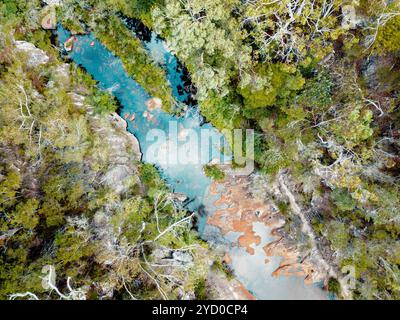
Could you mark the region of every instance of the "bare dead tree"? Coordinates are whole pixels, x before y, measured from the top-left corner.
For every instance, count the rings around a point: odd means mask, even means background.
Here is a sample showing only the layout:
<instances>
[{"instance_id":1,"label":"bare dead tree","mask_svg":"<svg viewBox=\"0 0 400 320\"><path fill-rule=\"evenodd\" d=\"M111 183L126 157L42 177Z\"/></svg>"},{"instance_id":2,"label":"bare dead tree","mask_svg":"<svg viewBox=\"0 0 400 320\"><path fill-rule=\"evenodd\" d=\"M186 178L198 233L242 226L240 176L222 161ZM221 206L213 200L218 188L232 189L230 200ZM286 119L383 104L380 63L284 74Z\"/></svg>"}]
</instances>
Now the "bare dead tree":
<instances>
[{"instance_id":1,"label":"bare dead tree","mask_svg":"<svg viewBox=\"0 0 400 320\"><path fill-rule=\"evenodd\" d=\"M271 10L268 12L263 11L258 15L243 18L242 24L246 24L250 22L254 23L263 35L263 39L261 45L265 52L272 46L276 47L276 54L286 61L291 60L293 57L298 58L300 53L300 47L303 45L301 37L296 33L296 28L300 21L309 28L311 39L312 39L332 30L323 22L333 15L336 8L334 0L313 1L303 0L296 0L284 1L280 0L267 2L259 1L246 1L245 5L253 7L255 12L259 11L264 7L270 6Z\"/></svg>"},{"instance_id":2,"label":"bare dead tree","mask_svg":"<svg viewBox=\"0 0 400 320\"><path fill-rule=\"evenodd\" d=\"M55 284L55 278L56 278L54 266L44 266L42 270L43 274L47 272L46 276L42 277L42 284L43 288L49 290L51 294L54 292L60 299L65 300L86 300L86 292L81 289L72 289L71 282L72 278L70 277L67 278L67 288L70 292L68 294L64 294L59 290ZM27 298L30 300L40 300L36 294L29 292L23 293L16 293L9 296L9 300L14 300L18 298Z\"/></svg>"},{"instance_id":3,"label":"bare dead tree","mask_svg":"<svg viewBox=\"0 0 400 320\"><path fill-rule=\"evenodd\" d=\"M26 293L19 293L13 294L9 296L9 300L15 300L19 298L28 298L28 300L40 300L34 293L28 292L24 292Z\"/></svg>"}]
</instances>

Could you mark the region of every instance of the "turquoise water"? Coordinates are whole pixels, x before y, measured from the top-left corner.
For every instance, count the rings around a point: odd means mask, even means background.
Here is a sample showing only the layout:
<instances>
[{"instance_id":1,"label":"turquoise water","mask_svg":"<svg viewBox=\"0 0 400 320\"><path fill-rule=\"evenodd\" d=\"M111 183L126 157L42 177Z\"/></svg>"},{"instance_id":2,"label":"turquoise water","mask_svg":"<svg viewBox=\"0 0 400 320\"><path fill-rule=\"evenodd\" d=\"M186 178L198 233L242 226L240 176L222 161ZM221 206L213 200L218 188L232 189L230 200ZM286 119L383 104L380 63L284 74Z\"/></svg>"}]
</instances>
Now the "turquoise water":
<instances>
[{"instance_id":1,"label":"turquoise water","mask_svg":"<svg viewBox=\"0 0 400 320\"><path fill-rule=\"evenodd\" d=\"M154 61L164 67L166 71L167 76L167 80L170 82L174 97L180 102L183 103L187 100L189 94L183 90L179 92L178 88L180 87L183 89L185 85L182 79L183 79L184 75L182 71L181 67L176 57L172 55L166 46L164 41L157 37L156 33L152 33L150 42L145 42L144 44Z\"/></svg>"},{"instance_id":2,"label":"turquoise water","mask_svg":"<svg viewBox=\"0 0 400 320\"><path fill-rule=\"evenodd\" d=\"M202 124L203 120L195 108L190 108L184 117L177 117L158 109L149 112L145 103L152 97L134 80L127 74L120 59L116 57L101 44L92 34L76 37L73 51L69 53L69 57L77 64L85 68L98 83L99 88L113 94L119 101L121 105L121 115L135 113L136 117L134 121L128 121L128 130L135 135L139 142L143 156L143 161L157 166L168 183L176 193L185 193L191 201L187 206L190 211L197 211L201 205L211 183L210 179L203 174L203 166L216 158L225 161L219 147L223 144L223 136L209 124ZM70 33L59 25L58 30L59 41L63 43L70 37ZM176 86L179 81L179 77L171 76L174 68L170 68L167 75ZM144 117L145 111L150 113L153 118L150 120ZM167 57L167 52L161 52L167 63L171 57ZM207 145L207 141L211 141L208 148L201 148ZM204 138L199 142L202 133Z\"/></svg>"},{"instance_id":3,"label":"turquoise water","mask_svg":"<svg viewBox=\"0 0 400 320\"><path fill-rule=\"evenodd\" d=\"M128 29L132 30L132 36L136 36L137 32L143 32L148 35L142 39L142 44L152 58L154 62L164 68L168 80L172 89L173 95L179 103L184 103L189 98L189 93L184 90L185 87L183 67L175 56L168 49L164 40L161 39L156 33L149 30L139 30L147 27L135 25L135 22L131 23L129 18L123 17L121 15L121 19ZM138 20L137 23L141 24Z\"/></svg>"},{"instance_id":4,"label":"turquoise water","mask_svg":"<svg viewBox=\"0 0 400 320\"><path fill-rule=\"evenodd\" d=\"M254 224L254 231L262 237L262 244L254 247L256 254L251 255L235 244L237 235L229 234L224 238L216 228L206 224L206 217L214 212L213 202L219 197L209 195L209 189L212 181L203 174L203 166L216 158L222 163L228 159L221 154L220 147L224 142L222 135L209 124L203 124L203 119L195 108L190 108L184 117L176 117L158 109L151 112L152 120L142 115L147 112L146 101L152 98L135 80L128 76L120 59L116 57L91 34L77 36L73 51L68 56L77 64L85 68L97 82L100 89L108 91L118 99L121 105L121 115L135 113L136 119L128 122L128 130L137 137L140 144L144 162L152 163L158 167L163 177L175 192L185 194L190 200L187 204L188 210L203 213L199 223L199 231L209 242L224 243L232 259L232 266L237 277L257 299L326 299L328 295L315 285L305 285L301 277L272 277L271 273L278 267L281 257L269 257L272 263L265 263L266 256L262 248L265 244L274 240L268 228L262 224ZM188 97L179 93L178 86L183 86L183 82L176 58L166 48L163 41L152 34L151 40L145 44L154 60L164 67L175 97L178 102L183 102ZM57 31L60 43L62 44L71 36L68 31L59 26ZM195 139L201 136L201 132L207 136L200 143ZM182 159L186 159L186 163L179 163ZM212 141L209 147L207 141Z\"/></svg>"}]
</instances>

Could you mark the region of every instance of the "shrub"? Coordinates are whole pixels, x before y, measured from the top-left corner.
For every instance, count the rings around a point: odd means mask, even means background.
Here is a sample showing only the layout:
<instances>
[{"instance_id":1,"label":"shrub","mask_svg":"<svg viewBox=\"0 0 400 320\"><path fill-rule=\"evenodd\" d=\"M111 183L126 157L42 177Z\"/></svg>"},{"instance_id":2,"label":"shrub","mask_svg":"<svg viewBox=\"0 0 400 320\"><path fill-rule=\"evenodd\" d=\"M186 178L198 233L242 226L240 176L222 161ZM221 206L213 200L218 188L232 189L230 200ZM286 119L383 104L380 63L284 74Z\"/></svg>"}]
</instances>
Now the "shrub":
<instances>
[{"instance_id":1,"label":"shrub","mask_svg":"<svg viewBox=\"0 0 400 320\"><path fill-rule=\"evenodd\" d=\"M216 165L205 165L203 169L206 176L214 180L218 181L222 181L225 177L225 173Z\"/></svg>"}]
</instances>

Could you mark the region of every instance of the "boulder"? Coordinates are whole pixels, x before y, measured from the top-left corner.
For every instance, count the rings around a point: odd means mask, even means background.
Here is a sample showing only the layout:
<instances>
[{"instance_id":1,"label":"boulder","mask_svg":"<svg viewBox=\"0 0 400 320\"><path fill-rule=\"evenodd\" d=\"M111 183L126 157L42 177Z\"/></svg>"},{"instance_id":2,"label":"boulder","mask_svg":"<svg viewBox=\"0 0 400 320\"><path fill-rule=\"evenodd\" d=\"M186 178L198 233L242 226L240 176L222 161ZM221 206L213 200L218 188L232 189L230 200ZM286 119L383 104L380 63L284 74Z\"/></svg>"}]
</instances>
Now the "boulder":
<instances>
[{"instance_id":1,"label":"boulder","mask_svg":"<svg viewBox=\"0 0 400 320\"><path fill-rule=\"evenodd\" d=\"M158 263L162 263L162 260L168 259L167 260L171 259L172 255L172 251L168 248L164 247L160 246L162 247L158 247L153 250L151 255L154 262L155 261Z\"/></svg>"},{"instance_id":2,"label":"boulder","mask_svg":"<svg viewBox=\"0 0 400 320\"><path fill-rule=\"evenodd\" d=\"M85 97L74 92L67 93L70 97L75 106L79 108L80 110L84 105Z\"/></svg>"},{"instance_id":3,"label":"boulder","mask_svg":"<svg viewBox=\"0 0 400 320\"><path fill-rule=\"evenodd\" d=\"M174 193L172 196L174 199L180 202L183 202L187 200L188 198L185 194L179 193Z\"/></svg>"},{"instance_id":4,"label":"boulder","mask_svg":"<svg viewBox=\"0 0 400 320\"><path fill-rule=\"evenodd\" d=\"M55 80L65 88L69 86L70 82L70 74L69 76L70 69L70 65L66 63L59 65L54 69L54 76Z\"/></svg>"},{"instance_id":5,"label":"boulder","mask_svg":"<svg viewBox=\"0 0 400 320\"><path fill-rule=\"evenodd\" d=\"M174 260L180 264L185 265L191 264L193 262L193 258L189 252L185 251L174 251L172 254L173 260Z\"/></svg>"},{"instance_id":6,"label":"boulder","mask_svg":"<svg viewBox=\"0 0 400 320\"><path fill-rule=\"evenodd\" d=\"M136 137L131 133L127 131L127 122L115 112L111 114L110 113L109 118L111 122L118 131L114 131L110 132L106 138L110 144L115 150L115 154L118 155L126 154L127 150L132 151L135 156L136 161L137 159L139 162L142 156L139 143Z\"/></svg>"},{"instance_id":7,"label":"boulder","mask_svg":"<svg viewBox=\"0 0 400 320\"><path fill-rule=\"evenodd\" d=\"M62 5L62 0L43 0L44 3L49 6L58 6Z\"/></svg>"},{"instance_id":8,"label":"boulder","mask_svg":"<svg viewBox=\"0 0 400 320\"><path fill-rule=\"evenodd\" d=\"M221 162L219 158L214 158L207 164L212 165L217 165L221 164Z\"/></svg>"},{"instance_id":9,"label":"boulder","mask_svg":"<svg viewBox=\"0 0 400 320\"><path fill-rule=\"evenodd\" d=\"M117 194L121 194L127 191L131 178L137 176L137 166L136 161L140 161L142 155L140 150L140 146L138 141L134 135L127 131L127 122L116 113L112 113L104 117L99 117L95 115L90 118L94 130L101 132L102 142L109 147L109 156L107 161L108 165L101 180L103 184L114 190Z\"/></svg>"},{"instance_id":10,"label":"boulder","mask_svg":"<svg viewBox=\"0 0 400 320\"><path fill-rule=\"evenodd\" d=\"M127 122L121 117L116 113L114 112L110 114L110 120L116 128L123 130L126 130L127 128ZM126 114L126 120L129 116L129 114ZM125 116L124 117L125 119Z\"/></svg>"},{"instance_id":11,"label":"boulder","mask_svg":"<svg viewBox=\"0 0 400 320\"><path fill-rule=\"evenodd\" d=\"M142 155L139 142L136 137L132 134L127 132L127 139L130 146L130 148L136 156L136 160L141 160L142 156Z\"/></svg>"},{"instance_id":12,"label":"boulder","mask_svg":"<svg viewBox=\"0 0 400 320\"><path fill-rule=\"evenodd\" d=\"M31 43L24 41L15 41L15 47L17 51L25 53L27 56L27 62L26 62L29 67L37 67L37 66L46 64L49 60L49 58L43 50L39 49L36 47Z\"/></svg>"},{"instance_id":13,"label":"boulder","mask_svg":"<svg viewBox=\"0 0 400 320\"><path fill-rule=\"evenodd\" d=\"M132 170L126 165L122 164L120 165L116 165L111 168L104 176L102 180L103 183L107 186L111 188L115 193L119 194L124 192L126 188L125 183L124 185L125 180L131 176L132 176Z\"/></svg>"},{"instance_id":14,"label":"boulder","mask_svg":"<svg viewBox=\"0 0 400 320\"><path fill-rule=\"evenodd\" d=\"M355 7L352 5L343 5L342 8L342 27L345 29L355 29L363 22L357 15Z\"/></svg>"},{"instance_id":15,"label":"boulder","mask_svg":"<svg viewBox=\"0 0 400 320\"><path fill-rule=\"evenodd\" d=\"M57 23L56 14L54 10L52 10L47 14L45 15L41 22L41 25L43 29L48 30L55 30L57 25Z\"/></svg>"}]
</instances>

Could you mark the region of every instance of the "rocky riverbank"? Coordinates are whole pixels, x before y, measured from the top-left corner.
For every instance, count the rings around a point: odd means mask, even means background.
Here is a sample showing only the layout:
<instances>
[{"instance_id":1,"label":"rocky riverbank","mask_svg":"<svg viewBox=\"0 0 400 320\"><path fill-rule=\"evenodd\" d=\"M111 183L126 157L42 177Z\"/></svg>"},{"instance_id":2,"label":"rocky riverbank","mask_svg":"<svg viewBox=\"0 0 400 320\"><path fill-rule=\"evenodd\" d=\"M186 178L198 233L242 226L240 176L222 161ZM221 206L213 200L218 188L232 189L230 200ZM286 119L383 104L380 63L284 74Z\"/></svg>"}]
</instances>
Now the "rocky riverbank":
<instances>
[{"instance_id":1,"label":"rocky riverbank","mask_svg":"<svg viewBox=\"0 0 400 320\"><path fill-rule=\"evenodd\" d=\"M205 238L209 237L214 240L214 246L225 252L224 262L234 269L235 265L234 256L235 248L242 248L250 258L257 256L258 261L264 261L264 267L259 267L260 272L271 272L270 277L300 277L307 286L318 282L327 283L329 272L317 262L314 251L299 246L299 242L293 238L293 233L289 232L286 227L285 216L280 212L272 194L279 190L273 190L276 186L265 179L262 175L256 174L238 177L233 175L233 170L225 170L226 176L225 180L221 182L214 182L210 191L211 195L218 197L214 204L217 210L207 218L207 225L218 228L226 242L222 243L217 241L217 236L209 236L216 231L207 226ZM267 242L263 239L266 235L261 233L269 233ZM264 231L259 232L261 224Z\"/></svg>"}]
</instances>

